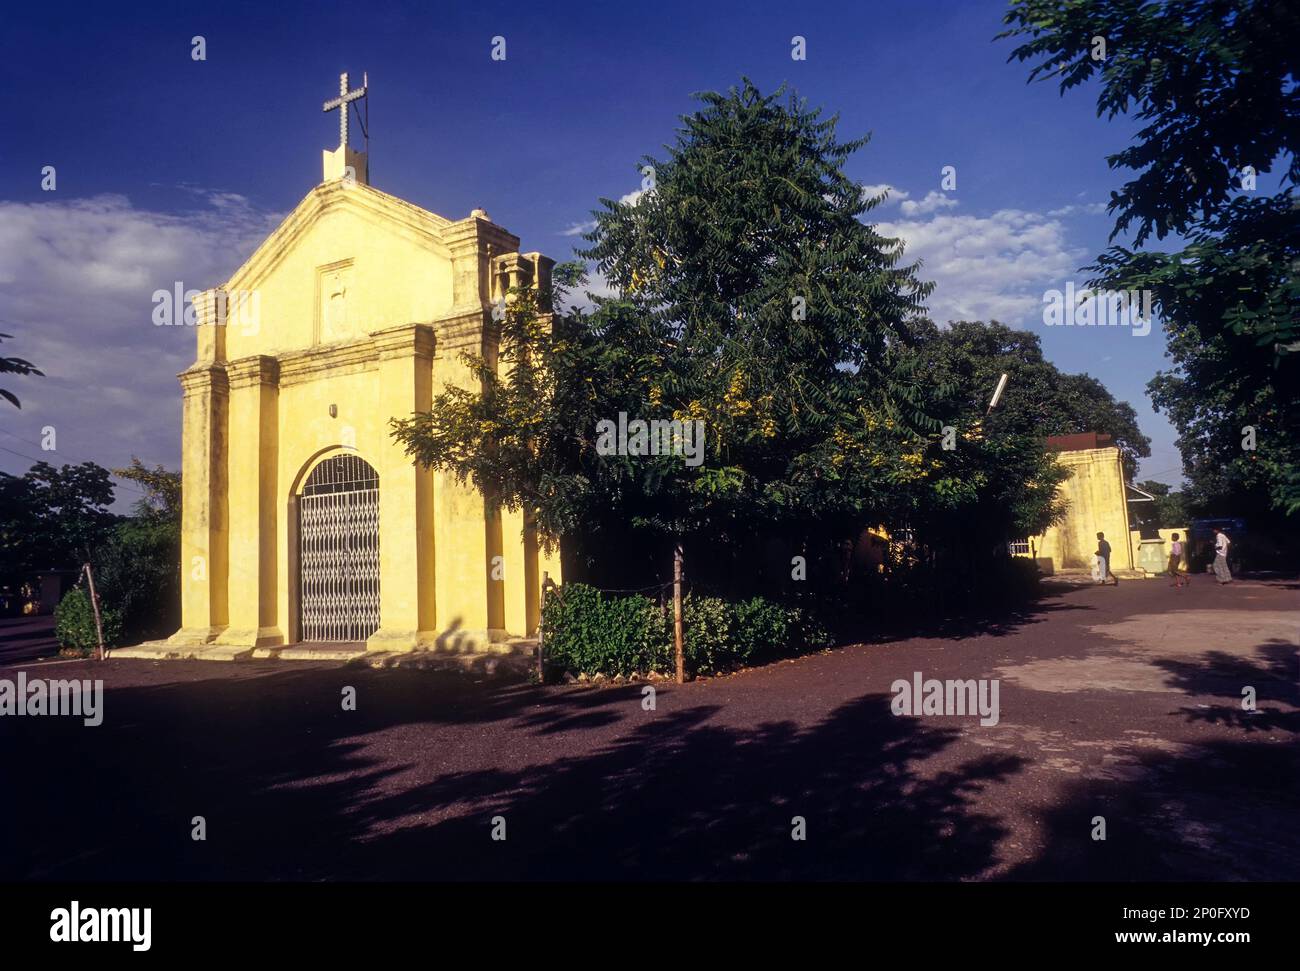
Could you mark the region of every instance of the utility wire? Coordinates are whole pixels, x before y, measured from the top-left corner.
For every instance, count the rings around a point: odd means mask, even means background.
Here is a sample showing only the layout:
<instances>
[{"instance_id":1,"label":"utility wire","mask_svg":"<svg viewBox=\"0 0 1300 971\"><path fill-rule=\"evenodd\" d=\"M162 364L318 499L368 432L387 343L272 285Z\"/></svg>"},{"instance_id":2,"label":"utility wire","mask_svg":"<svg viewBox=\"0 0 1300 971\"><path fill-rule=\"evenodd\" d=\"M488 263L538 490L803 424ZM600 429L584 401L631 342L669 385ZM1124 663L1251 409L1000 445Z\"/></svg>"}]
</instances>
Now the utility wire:
<instances>
[{"instance_id":1,"label":"utility wire","mask_svg":"<svg viewBox=\"0 0 1300 971\"><path fill-rule=\"evenodd\" d=\"M0 450L23 458L33 462L47 462L48 460L35 457L0 445ZM145 490L129 480L121 480L120 485L133 491L147 498L148 494ZM22 438L4 429L0 429L0 433L6 434L21 442L39 447L39 444ZM78 456L70 455L69 457L75 460Z\"/></svg>"}]
</instances>

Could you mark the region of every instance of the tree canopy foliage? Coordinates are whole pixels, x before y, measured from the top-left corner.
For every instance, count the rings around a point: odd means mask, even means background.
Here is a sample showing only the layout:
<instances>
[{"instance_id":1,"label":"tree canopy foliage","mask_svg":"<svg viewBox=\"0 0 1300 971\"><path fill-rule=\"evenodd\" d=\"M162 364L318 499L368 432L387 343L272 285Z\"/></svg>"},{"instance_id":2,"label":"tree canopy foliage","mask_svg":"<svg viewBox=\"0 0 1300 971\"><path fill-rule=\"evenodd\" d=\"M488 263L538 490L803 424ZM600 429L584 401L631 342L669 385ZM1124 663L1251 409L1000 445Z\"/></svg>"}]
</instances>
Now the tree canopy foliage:
<instances>
[{"instance_id":1,"label":"tree canopy foliage","mask_svg":"<svg viewBox=\"0 0 1300 971\"><path fill-rule=\"evenodd\" d=\"M0 374L33 375L41 376L44 374L28 361L22 358L5 356L0 356ZM0 387L0 396L16 407L22 408L18 397L10 391ZM7 339L12 339L12 335L0 333L0 343Z\"/></svg>"},{"instance_id":2,"label":"tree canopy foliage","mask_svg":"<svg viewBox=\"0 0 1300 971\"><path fill-rule=\"evenodd\" d=\"M110 471L90 462L56 468L41 461L21 476L0 475L0 586L17 595L44 570L76 570L89 560L94 570L97 589L106 617L112 616L110 641L133 642L174 632L179 625L179 579L180 475L160 466L150 469L133 456L131 468L114 470L112 474L142 486L143 494L129 518L108 511L115 497ZM89 623L89 603L84 587L79 585L65 594L65 600L85 600L84 604L66 609Z\"/></svg>"},{"instance_id":3,"label":"tree canopy foliage","mask_svg":"<svg viewBox=\"0 0 1300 971\"><path fill-rule=\"evenodd\" d=\"M29 579L33 570L78 567L84 562L89 550L103 542L119 518L108 510L115 496L108 470L89 462L57 468L45 462L37 462L22 476L0 475L0 558L3 562L4 583L13 583Z\"/></svg>"},{"instance_id":4,"label":"tree canopy foliage","mask_svg":"<svg viewBox=\"0 0 1300 971\"><path fill-rule=\"evenodd\" d=\"M1174 490L1167 484L1152 480L1147 480L1137 483L1137 487L1155 497L1152 502L1137 502L1130 505L1131 522L1134 529L1167 529L1190 528L1191 516L1187 507L1186 498L1182 492Z\"/></svg>"},{"instance_id":5,"label":"tree canopy foliage","mask_svg":"<svg viewBox=\"0 0 1300 971\"><path fill-rule=\"evenodd\" d=\"M881 482L904 467L886 454L913 448L904 430L936 426L917 406L916 385L894 380L896 363L929 288L903 260L901 242L882 237L860 219L877 202L843 174L844 161L866 141L840 142L834 123L793 96L763 95L749 82L728 94L703 94L703 109L686 119L665 160L644 159L647 188L631 203L603 200L586 254L619 296L597 300L595 312L543 316L531 294L521 294L501 323L500 377L480 356L466 358L483 390L448 390L428 414L395 422L396 435L422 462L456 469L505 502L526 505L550 535L640 527L665 535L705 532L720 540L761 523L777 526L838 514L859 516L880 496ZM597 424L622 412L634 418L706 422L706 461L696 469L677 456L598 456L594 449ZM861 439L867 425L878 430L870 489L844 489L844 442ZM583 285L572 272L561 281Z\"/></svg>"},{"instance_id":6,"label":"tree canopy foliage","mask_svg":"<svg viewBox=\"0 0 1300 971\"><path fill-rule=\"evenodd\" d=\"M978 387L992 389L1000 373L1009 374L1009 384L1000 404L1001 413L1016 412L1022 433L1036 430L1044 437L1092 431L1110 435L1121 452L1128 478L1135 476L1138 459L1150 456L1150 439L1140 431L1135 410L1126 402L1117 401L1099 380L1087 374L1066 374L1044 358L1039 336L1033 332L1011 328L997 321L981 322L956 321L928 336L942 348L940 355L967 374L977 377Z\"/></svg>"},{"instance_id":7,"label":"tree canopy foliage","mask_svg":"<svg viewBox=\"0 0 1300 971\"><path fill-rule=\"evenodd\" d=\"M181 517L181 473L171 471L160 465L151 469L144 465L138 457L132 456L131 465L125 468L112 469L113 475L136 484L143 494L133 507L135 517L166 521L179 525Z\"/></svg>"},{"instance_id":8,"label":"tree canopy foliage","mask_svg":"<svg viewBox=\"0 0 1300 971\"><path fill-rule=\"evenodd\" d=\"M1201 506L1227 512L1262 505L1294 514L1300 510L1300 201L1295 191L1300 172L1299 7L1284 0L1018 0L1005 16L1009 35L1022 41L1010 57L1034 63L1030 80L1058 80L1060 92L1095 81L1099 116L1132 115L1142 124L1130 146L1108 157L1109 166L1136 174L1110 197L1114 239L1131 229L1134 245L1113 244L1090 268L1097 274L1090 284L1099 288L1149 290L1166 330L1172 366L1148 385L1154 405L1167 413L1176 428L1192 497ZM1182 249L1161 253L1144 248L1151 238L1181 237ZM1105 41L1105 58L1094 57L1098 37Z\"/></svg>"},{"instance_id":9,"label":"tree canopy foliage","mask_svg":"<svg viewBox=\"0 0 1300 971\"><path fill-rule=\"evenodd\" d=\"M882 523L933 548L988 553L1008 540L1040 531L1062 513L1054 496L1063 473L1043 444L1050 433L1094 429L1114 433L1130 456L1149 454L1130 407L1117 404L1091 377L1062 375L1043 360L1036 337L998 325L963 323L942 331L925 317L926 284L898 240L881 236L869 223L875 199L843 174L844 163L867 140L839 141L834 121L792 96L764 95L747 82L725 94L705 94L663 159L643 158L644 190L626 201L602 200L583 253L613 291L588 311L566 308L567 293L587 283L582 265L558 267L554 293L514 292L500 323L499 353L463 355L473 380L438 394L429 412L393 419L393 434L422 465L452 472L507 506L524 508L547 534L603 548L601 576L646 548L686 538L724 570L754 573L759 541L791 553L824 550ZM704 422L703 462L694 466L679 455L601 454L596 447L600 422L630 419ZM1000 372L1013 372L1012 391L992 416L983 415Z\"/></svg>"}]
</instances>

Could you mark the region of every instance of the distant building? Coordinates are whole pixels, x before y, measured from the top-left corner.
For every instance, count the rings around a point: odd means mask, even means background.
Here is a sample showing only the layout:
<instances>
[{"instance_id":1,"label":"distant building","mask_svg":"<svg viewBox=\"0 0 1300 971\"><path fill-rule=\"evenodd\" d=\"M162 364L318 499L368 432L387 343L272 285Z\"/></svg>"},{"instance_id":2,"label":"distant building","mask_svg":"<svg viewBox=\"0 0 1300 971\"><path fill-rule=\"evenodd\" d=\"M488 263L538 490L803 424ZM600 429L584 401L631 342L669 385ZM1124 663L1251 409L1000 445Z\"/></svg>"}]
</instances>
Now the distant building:
<instances>
[{"instance_id":1,"label":"distant building","mask_svg":"<svg viewBox=\"0 0 1300 971\"><path fill-rule=\"evenodd\" d=\"M1047 438L1048 447L1058 451L1058 460L1073 474L1060 485L1060 493L1070 504L1064 521L1042 533L1012 546L1013 554L1033 557L1044 573L1089 570L1097 544L1096 533L1103 532L1112 548L1110 567L1114 571L1133 571L1137 566L1132 545L1128 505L1131 487L1126 485L1121 453L1110 435L1088 432Z\"/></svg>"}]
</instances>

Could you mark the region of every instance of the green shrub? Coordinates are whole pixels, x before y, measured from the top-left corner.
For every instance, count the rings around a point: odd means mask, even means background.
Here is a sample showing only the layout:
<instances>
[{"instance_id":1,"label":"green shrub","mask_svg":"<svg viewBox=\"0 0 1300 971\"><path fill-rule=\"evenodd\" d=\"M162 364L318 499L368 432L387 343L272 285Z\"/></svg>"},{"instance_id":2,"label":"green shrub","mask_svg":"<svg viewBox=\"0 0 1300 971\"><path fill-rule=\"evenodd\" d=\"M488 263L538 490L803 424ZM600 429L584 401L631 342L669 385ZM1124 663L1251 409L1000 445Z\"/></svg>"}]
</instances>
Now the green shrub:
<instances>
[{"instance_id":1,"label":"green shrub","mask_svg":"<svg viewBox=\"0 0 1300 971\"><path fill-rule=\"evenodd\" d=\"M835 646L837 640L832 631L811 614L801 609L795 608L795 614L798 631L797 638L804 650L824 650Z\"/></svg>"},{"instance_id":2,"label":"green shrub","mask_svg":"<svg viewBox=\"0 0 1300 971\"><path fill-rule=\"evenodd\" d=\"M175 523L154 517L127 521L118 526L108 540L93 552L92 561L106 644L119 646L170 635L179 627L179 535ZM56 608L56 637L62 646L85 651L96 647L96 632L88 594L83 582L67 593Z\"/></svg>"},{"instance_id":3,"label":"green shrub","mask_svg":"<svg viewBox=\"0 0 1300 971\"><path fill-rule=\"evenodd\" d=\"M608 596L589 586L574 583L548 597L544 618L547 662L558 668L573 672L609 675L672 671L675 667L674 619L671 604L663 608L640 595L626 597ZM801 610L757 597L734 603L719 598L689 594L683 600L684 661L689 672L708 675L725 671L765 658L787 656L802 650L830 646L831 637Z\"/></svg>"},{"instance_id":4,"label":"green shrub","mask_svg":"<svg viewBox=\"0 0 1300 971\"><path fill-rule=\"evenodd\" d=\"M799 634L798 625L801 618L798 610L786 607L759 596L735 604L732 608L737 654L743 662L760 656L777 656L795 651L799 646L797 642Z\"/></svg>"},{"instance_id":5,"label":"green shrub","mask_svg":"<svg viewBox=\"0 0 1300 971\"><path fill-rule=\"evenodd\" d=\"M687 670L695 673L712 674L744 663L738 658L733 614L728 603L719 598L687 594L683 599L683 625L684 659ZM672 607L670 603L662 612L664 646L666 663L659 670L675 670L675 623Z\"/></svg>"},{"instance_id":6,"label":"green shrub","mask_svg":"<svg viewBox=\"0 0 1300 971\"><path fill-rule=\"evenodd\" d=\"M102 606L109 605L119 614L124 642L131 643L168 636L180 627L179 530L174 522L153 518L142 518L122 523L94 559L95 579Z\"/></svg>"},{"instance_id":7,"label":"green shrub","mask_svg":"<svg viewBox=\"0 0 1300 971\"><path fill-rule=\"evenodd\" d=\"M657 606L644 596L606 597L590 586L573 583L548 596L543 618L546 656L551 664L569 671L615 675L654 670L663 664L662 615Z\"/></svg>"},{"instance_id":8,"label":"green shrub","mask_svg":"<svg viewBox=\"0 0 1300 971\"><path fill-rule=\"evenodd\" d=\"M55 635L61 646L88 653L97 647L98 641L94 615L88 591L80 585L66 592L55 609ZM105 645L115 645L122 639L121 616L118 611L105 607L101 599L101 616Z\"/></svg>"}]
</instances>

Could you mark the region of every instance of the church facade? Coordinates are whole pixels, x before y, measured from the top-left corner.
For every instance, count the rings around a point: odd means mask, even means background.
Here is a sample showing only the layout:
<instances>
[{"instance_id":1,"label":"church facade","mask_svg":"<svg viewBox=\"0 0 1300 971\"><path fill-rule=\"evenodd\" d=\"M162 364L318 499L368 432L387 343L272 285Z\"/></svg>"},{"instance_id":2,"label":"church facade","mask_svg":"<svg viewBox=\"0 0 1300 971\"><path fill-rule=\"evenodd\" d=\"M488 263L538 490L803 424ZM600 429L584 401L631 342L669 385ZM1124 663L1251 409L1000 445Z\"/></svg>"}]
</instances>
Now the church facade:
<instances>
[{"instance_id":1,"label":"church facade","mask_svg":"<svg viewBox=\"0 0 1300 971\"><path fill-rule=\"evenodd\" d=\"M519 240L479 211L451 221L368 186L365 155L348 148L345 130L339 150L325 153L325 177L226 283L196 297L197 360L179 376L183 392L182 628L169 643L259 649L305 642L363 642L370 651L478 650L537 631L542 574L560 580L559 556L546 554L523 514L498 509L472 486L417 466L391 436L390 419L430 409L433 397L446 386L473 387L474 378L459 358L466 349L494 357L493 311L515 286L548 289L552 261L539 253L519 253Z\"/></svg>"}]
</instances>

